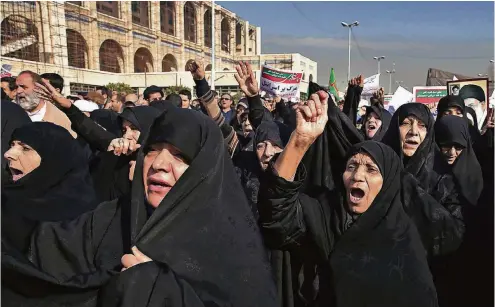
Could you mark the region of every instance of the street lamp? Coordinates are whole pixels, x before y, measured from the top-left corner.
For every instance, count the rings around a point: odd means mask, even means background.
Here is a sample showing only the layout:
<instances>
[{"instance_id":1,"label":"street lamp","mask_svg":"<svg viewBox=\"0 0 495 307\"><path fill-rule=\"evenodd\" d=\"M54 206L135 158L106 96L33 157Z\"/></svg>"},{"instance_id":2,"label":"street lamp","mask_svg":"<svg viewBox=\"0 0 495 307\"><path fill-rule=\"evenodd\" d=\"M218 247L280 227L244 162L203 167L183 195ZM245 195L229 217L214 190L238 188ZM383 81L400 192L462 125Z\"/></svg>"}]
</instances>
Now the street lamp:
<instances>
[{"instance_id":1,"label":"street lamp","mask_svg":"<svg viewBox=\"0 0 495 307\"><path fill-rule=\"evenodd\" d=\"M483 74L481 73L477 75L480 77L488 77L488 74Z\"/></svg>"},{"instance_id":2,"label":"street lamp","mask_svg":"<svg viewBox=\"0 0 495 307\"><path fill-rule=\"evenodd\" d=\"M491 63L494 63L494 60L490 60Z\"/></svg>"},{"instance_id":3,"label":"street lamp","mask_svg":"<svg viewBox=\"0 0 495 307\"><path fill-rule=\"evenodd\" d=\"M386 73L389 74L389 94L392 94L392 73L393 75L396 71L395 70L395 61L393 64L393 69L391 70L386 70Z\"/></svg>"},{"instance_id":4,"label":"street lamp","mask_svg":"<svg viewBox=\"0 0 495 307\"><path fill-rule=\"evenodd\" d=\"M373 59L377 60L378 64L378 74L380 74L380 61L383 59L385 59L385 56L380 56L378 57L373 57Z\"/></svg>"},{"instance_id":5,"label":"street lamp","mask_svg":"<svg viewBox=\"0 0 495 307\"><path fill-rule=\"evenodd\" d=\"M396 85L397 83L398 87L402 85L400 84L403 84L403 81L396 81Z\"/></svg>"},{"instance_id":6,"label":"street lamp","mask_svg":"<svg viewBox=\"0 0 495 307\"><path fill-rule=\"evenodd\" d=\"M350 74L351 56L351 33L353 25L354 27L359 25L359 23L360 22L356 21L350 24L344 22L340 22L343 27L347 27L349 29L348 36L348 69L347 80L350 80Z\"/></svg>"}]
</instances>

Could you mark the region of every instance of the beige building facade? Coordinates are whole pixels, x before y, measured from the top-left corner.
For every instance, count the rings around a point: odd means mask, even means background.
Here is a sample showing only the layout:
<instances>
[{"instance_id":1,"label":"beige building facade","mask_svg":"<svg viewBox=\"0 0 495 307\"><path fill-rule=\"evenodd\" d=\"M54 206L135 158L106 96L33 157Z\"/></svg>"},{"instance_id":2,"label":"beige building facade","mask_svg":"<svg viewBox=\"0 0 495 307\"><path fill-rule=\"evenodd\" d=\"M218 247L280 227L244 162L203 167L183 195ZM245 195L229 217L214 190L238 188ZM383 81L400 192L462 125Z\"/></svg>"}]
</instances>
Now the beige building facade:
<instances>
[{"instance_id":1,"label":"beige building facade","mask_svg":"<svg viewBox=\"0 0 495 307\"><path fill-rule=\"evenodd\" d=\"M182 85L192 88L194 83L186 67L189 61L202 60L208 72L212 70L212 28L215 35L215 84L220 91L235 92L234 65L241 60L248 60L258 69L264 64L283 69L304 71L306 82L312 74L316 79L317 69L316 63L298 54L284 54L262 55L261 50L261 29L240 18L235 13L215 4L214 27L212 27L212 11L211 2L200 1L16 1L12 2L1 2L1 62L12 65L13 76L23 70L31 70L39 73L55 72L63 76L66 82L65 93L87 90L113 82L124 82L141 91L149 85L168 86Z\"/></svg>"}]
</instances>

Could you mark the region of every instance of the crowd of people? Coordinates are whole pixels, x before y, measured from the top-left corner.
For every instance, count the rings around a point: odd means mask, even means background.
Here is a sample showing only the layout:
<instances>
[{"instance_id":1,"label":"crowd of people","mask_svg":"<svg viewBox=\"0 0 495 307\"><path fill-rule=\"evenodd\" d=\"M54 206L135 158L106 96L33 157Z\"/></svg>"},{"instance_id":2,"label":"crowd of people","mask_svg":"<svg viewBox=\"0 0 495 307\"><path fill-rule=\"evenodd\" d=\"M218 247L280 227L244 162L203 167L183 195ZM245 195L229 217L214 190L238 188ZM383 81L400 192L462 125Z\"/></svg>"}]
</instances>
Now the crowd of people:
<instances>
[{"instance_id":1,"label":"crowd of people","mask_svg":"<svg viewBox=\"0 0 495 307\"><path fill-rule=\"evenodd\" d=\"M235 77L244 96L237 103L229 93L220 94L210 89L201 61L188 66L194 80L196 100L188 89L165 96L162 87L150 86L141 95L114 92L102 86L93 92L63 96L64 80L59 74L22 71L15 77L2 78L2 303L6 306L249 306L297 307L412 306L493 306L493 138L494 122L492 112L478 125L476 114L488 104L475 94L445 96L439 101L436 119L426 105L406 102L392 114L384 108L383 93L378 92L368 104L361 103L363 76L349 80L344 102L336 102L324 88L310 81L307 100L296 102L261 92L250 64L238 63ZM474 109L465 104L476 102Z\"/></svg>"}]
</instances>

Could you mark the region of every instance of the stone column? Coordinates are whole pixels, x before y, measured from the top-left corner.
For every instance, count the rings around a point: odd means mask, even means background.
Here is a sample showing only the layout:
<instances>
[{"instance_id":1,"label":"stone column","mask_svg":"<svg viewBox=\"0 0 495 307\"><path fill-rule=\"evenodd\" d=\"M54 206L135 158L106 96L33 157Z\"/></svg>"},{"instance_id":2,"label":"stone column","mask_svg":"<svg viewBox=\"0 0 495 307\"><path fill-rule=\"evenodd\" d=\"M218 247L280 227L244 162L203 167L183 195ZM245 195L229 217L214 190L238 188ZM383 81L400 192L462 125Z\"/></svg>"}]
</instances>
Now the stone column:
<instances>
[{"instance_id":1,"label":"stone column","mask_svg":"<svg viewBox=\"0 0 495 307\"><path fill-rule=\"evenodd\" d=\"M244 55L250 55L249 52L250 39L249 38L249 21L246 21L244 25L244 40L243 45Z\"/></svg>"},{"instance_id":2,"label":"stone column","mask_svg":"<svg viewBox=\"0 0 495 307\"><path fill-rule=\"evenodd\" d=\"M184 28L185 30L184 19L184 2L176 2L176 20L177 28L176 26L177 33L176 37L180 39L181 40L180 55L178 58L176 55L177 63L177 71L184 71L185 69L185 65L187 60L185 58L185 33Z\"/></svg>"},{"instance_id":3,"label":"stone column","mask_svg":"<svg viewBox=\"0 0 495 307\"><path fill-rule=\"evenodd\" d=\"M132 18L131 3L130 1L119 1L121 16L121 18L125 23L127 31L126 36L126 45L122 47L124 54L124 62L125 60L124 66L123 73L134 73L134 49L135 51L132 32L133 28Z\"/></svg>"},{"instance_id":4,"label":"stone column","mask_svg":"<svg viewBox=\"0 0 495 307\"><path fill-rule=\"evenodd\" d=\"M154 46L155 52L152 52L153 56L153 64L154 72L161 72L161 61L163 57L160 53L161 48L160 47L161 28L160 3L159 1L150 1L148 5L151 5L150 14L150 26L154 33L157 37Z\"/></svg>"},{"instance_id":5,"label":"stone column","mask_svg":"<svg viewBox=\"0 0 495 307\"><path fill-rule=\"evenodd\" d=\"M97 17L97 8L96 1L88 1L91 21L89 27L89 37L85 38L87 42L88 46L88 61L89 69L100 70L100 64L99 51L100 47L103 42L99 40L99 34L98 36L99 31Z\"/></svg>"}]
</instances>

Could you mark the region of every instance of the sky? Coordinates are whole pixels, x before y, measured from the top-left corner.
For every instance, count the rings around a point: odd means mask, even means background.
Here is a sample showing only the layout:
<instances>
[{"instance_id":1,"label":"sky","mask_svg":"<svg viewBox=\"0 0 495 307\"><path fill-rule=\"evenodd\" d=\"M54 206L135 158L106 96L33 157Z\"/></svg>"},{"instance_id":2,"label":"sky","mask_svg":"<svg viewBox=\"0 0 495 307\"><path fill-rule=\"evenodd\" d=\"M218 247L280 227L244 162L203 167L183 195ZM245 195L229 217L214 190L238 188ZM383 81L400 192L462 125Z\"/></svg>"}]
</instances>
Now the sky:
<instances>
[{"instance_id":1,"label":"sky","mask_svg":"<svg viewBox=\"0 0 495 307\"><path fill-rule=\"evenodd\" d=\"M360 26L352 28L351 47L351 78L361 74L366 77L377 73L378 68L373 56L386 56L381 62L381 84L387 93L389 88L389 75L384 72L391 69L394 61L396 72L393 77L392 91L397 87L395 81L400 81L412 91L412 86L425 86L428 68L435 68L476 78L479 73L487 74L494 65L489 63L494 57L494 2L365 2L259 1L221 1L216 2L254 25L261 27L262 45L262 53L299 53L318 63L318 84L327 85L331 66L335 69L338 88L344 88L347 77L348 55L348 29L341 26L341 20L350 23L359 20Z\"/></svg>"}]
</instances>

